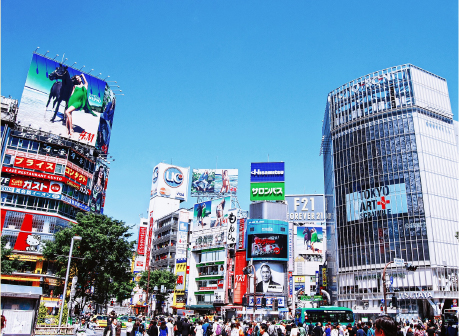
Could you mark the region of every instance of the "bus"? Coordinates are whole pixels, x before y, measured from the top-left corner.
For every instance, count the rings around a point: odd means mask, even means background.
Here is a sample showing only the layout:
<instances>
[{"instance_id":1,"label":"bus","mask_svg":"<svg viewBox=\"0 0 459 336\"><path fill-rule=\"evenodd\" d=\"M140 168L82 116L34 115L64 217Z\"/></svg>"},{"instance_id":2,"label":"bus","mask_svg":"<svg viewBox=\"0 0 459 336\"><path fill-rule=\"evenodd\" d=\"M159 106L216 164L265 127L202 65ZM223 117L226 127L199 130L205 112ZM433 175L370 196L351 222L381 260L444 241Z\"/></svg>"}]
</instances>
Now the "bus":
<instances>
[{"instance_id":1,"label":"bus","mask_svg":"<svg viewBox=\"0 0 459 336\"><path fill-rule=\"evenodd\" d=\"M354 314L350 308L331 306L325 306L318 308L299 308L295 310L295 323L297 324L300 322L304 324L314 324L314 326L317 322L326 323L331 322L332 324L339 323L343 325L352 324L354 323Z\"/></svg>"},{"instance_id":2,"label":"bus","mask_svg":"<svg viewBox=\"0 0 459 336\"><path fill-rule=\"evenodd\" d=\"M453 308L455 309L445 309L444 312L444 316L443 316L445 324L447 325L450 323L454 326L458 326L458 316L459 312L458 308Z\"/></svg>"}]
</instances>

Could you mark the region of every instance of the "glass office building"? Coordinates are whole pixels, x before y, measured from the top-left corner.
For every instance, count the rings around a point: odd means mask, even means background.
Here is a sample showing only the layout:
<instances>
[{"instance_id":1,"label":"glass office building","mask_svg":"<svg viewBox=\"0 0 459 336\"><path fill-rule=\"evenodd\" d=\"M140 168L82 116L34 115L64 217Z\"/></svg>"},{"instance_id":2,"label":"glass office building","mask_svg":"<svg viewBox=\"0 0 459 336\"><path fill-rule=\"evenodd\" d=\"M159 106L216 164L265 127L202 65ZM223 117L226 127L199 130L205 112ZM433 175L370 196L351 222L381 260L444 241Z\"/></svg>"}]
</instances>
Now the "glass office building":
<instances>
[{"instance_id":1,"label":"glass office building","mask_svg":"<svg viewBox=\"0 0 459 336\"><path fill-rule=\"evenodd\" d=\"M389 304L388 313L396 313L401 317L430 317L440 314L441 308L450 308L454 299L458 298L459 238L459 168L458 123L453 120L446 80L410 64L383 70L361 77L341 86L329 93L325 112L321 152L323 156L327 207L334 207L334 217L327 219L327 264L329 276L329 289L334 303L352 308L357 314L370 315L380 313L384 283L387 289L387 300L394 296L398 298L398 311ZM385 265L396 258L419 267L414 272L389 264L385 280L381 278Z\"/></svg>"}]
</instances>

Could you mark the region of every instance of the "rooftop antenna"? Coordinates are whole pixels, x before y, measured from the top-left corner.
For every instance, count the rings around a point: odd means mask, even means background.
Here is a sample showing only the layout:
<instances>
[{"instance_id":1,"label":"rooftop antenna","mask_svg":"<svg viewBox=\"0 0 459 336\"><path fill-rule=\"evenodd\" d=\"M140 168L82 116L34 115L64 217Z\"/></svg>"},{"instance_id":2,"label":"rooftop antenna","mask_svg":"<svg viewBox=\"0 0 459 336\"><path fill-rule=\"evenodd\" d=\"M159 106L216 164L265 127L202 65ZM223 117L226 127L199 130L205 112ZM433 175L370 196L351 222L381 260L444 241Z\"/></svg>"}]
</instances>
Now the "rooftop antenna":
<instances>
[{"instance_id":1,"label":"rooftop antenna","mask_svg":"<svg viewBox=\"0 0 459 336\"><path fill-rule=\"evenodd\" d=\"M104 81L108 78L110 78L110 76L107 76L104 80Z\"/></svg>"},{"instance_id":2,"label":"rooftop antenna","mask_svg":"<svg viewBox=\"0 0 459 336\"><path fill-rule=\"evenodd\" d=\"M65 52L62 57L62 64L64 62Z\"/></svg>"},{"instance_id":3,"label":"rooftop antenna","mask_svg":"<svg viewBox=\"0 0 459 336\"><path fill-rule=\"evenodd\" d=\"M55 60L56 58L57 56L58 58L59 54L55 54L57 55L52 59Z\"/></svg>"},{"instance_id":4,"label":"rooftop antenna","mask_svg":"<svg viewBox=\"0 0 459 336\"><path fill-rule=\"evenodd\" d=\"M42 56L46 56L47 53L49 53L49 49L48 51Z\"/></svg>"},{"instance_id":5,"label":"rooftop antenna","mask_svg":"<svg viewBox=\"0 0 459 336\"><path fill-rule=\"evenodd\" d=\"M38 45L34 52L35 54L36 52L40 47Z\"/></svg>"},{"instance_id":6,"label":"rooftop antenna","mask_svg":"<svg viewBox=\"0 0 459 336\"><path fill-rule=\"evenodd\" d=\"M76 63L77 65L77 62L75 62L69 67L73 67Z\"/></svg>"},{"instance_id":7,"label":"rooftop antenna","mask_svg":"<svg viewBox=\"0 0 459 336\"><path fill-rule=\"evenodd\" d=\"M84 65L78 70L80 71L86 66Z\"/></svg>"},{"instance_id":8,"label":"rooftop antenna","mask_svg":"<svg viewBox=\"0 0 459 336\"><path fill-rule=\"evenodd\" d=\"M89 74L95 69L90 69L92 70L87 73Z\"/></svg>"}]
</instances>

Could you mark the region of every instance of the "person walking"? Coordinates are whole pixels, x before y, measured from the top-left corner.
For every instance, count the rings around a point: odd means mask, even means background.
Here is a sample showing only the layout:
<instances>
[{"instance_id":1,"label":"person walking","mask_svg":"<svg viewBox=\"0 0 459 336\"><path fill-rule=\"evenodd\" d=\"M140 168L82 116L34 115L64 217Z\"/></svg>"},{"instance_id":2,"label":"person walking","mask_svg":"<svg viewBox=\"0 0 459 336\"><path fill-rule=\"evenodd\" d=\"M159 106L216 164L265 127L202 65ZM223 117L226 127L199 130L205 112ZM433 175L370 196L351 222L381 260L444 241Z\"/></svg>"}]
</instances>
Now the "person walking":
<instances>
[{"instance_id":1,"label":"person walking","mask_svg":"<svg viewBox=\"0 0 459 336\"><path fill-rule=\"evenodd\" d=\"M186 318L185 318L183 323L182 324L182 336L188 336L190 333L190 323L188 323L188 319Z\"/></svg>"}]
</instances>

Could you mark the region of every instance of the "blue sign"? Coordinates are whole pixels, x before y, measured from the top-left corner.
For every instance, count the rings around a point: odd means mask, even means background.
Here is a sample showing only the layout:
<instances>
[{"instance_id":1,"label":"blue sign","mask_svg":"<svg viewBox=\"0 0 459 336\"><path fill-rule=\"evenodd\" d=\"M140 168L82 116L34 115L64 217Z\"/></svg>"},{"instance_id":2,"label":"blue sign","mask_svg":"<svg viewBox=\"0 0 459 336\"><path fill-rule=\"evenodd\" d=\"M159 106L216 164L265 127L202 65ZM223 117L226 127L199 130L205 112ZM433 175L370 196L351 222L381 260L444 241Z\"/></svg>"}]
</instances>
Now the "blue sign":
<instances>
[{"instance_id":1,"label":"blue sign","mask_svg":"<svg viewBox=\"0 0 459 336\"><path fill-rule=\"evenodd\" d=\"M167 185L173 188L176 188L182 185L183 181L183 173L178 168L174 167L169 167L171 168L166 169L164 173L164 180Z\"/></svg>"},{"instance_id":2,"label":"blue sign","mask_svg":"<svg viewBox=\"0 0 459 336\"><path fill-rule=\"evenodd\" d=\"M289 227L288 222L276 220L262 219L247 219L246 239L245 240L247 245L246 254L246 259L261 260L289 261L289 253L293 253L289 249L288 239Z\"/></svg>"},{"instance_id":3,"label":"blue sign","mask_svg":"<svg viewBox=\"0 0 459 336\"><path fill-rule=\"evenodd\" d=\"M7 192L25 195L27 195L46 198L54 199L58 200L61 199L61 194L43 192L39 191L24 189L12 187L5 186L1 186L1 191L3 192Z\"/></svg>"},{"instance_id":4,"label":"blue sign","mask_svg":"<svg viewBox=\"0 0 459 336\"><path fill-rule=\"evenodd\" d=\"M285 166L285 162L266 162L264 163L251 163L251 177L250 182L285 182L285 172L284 170Z\"/></svg>"},{"instance_id":5,"label":"blue sign","mask_svg":"<svg viewBox=\"0 0 459 336\"><path fill-rule=\"evenodd\" d=\"M158 167L155 167L154 171L153 172L153 176L152 183L156 183L159 175L159 171Z\"/></svg>"},{"instance_id":6,"label":"blue sign","mask_svg":"<svg viewBox=\"0 0 459 336\"><path fill-rule=\"evenodd\" d=\"M62 195L61 198L62 201L71 205L79 208L86 211L90 211L90 210L89 206L88 206L70 198L64 195Z\"/></svg>"}]
</instances>

